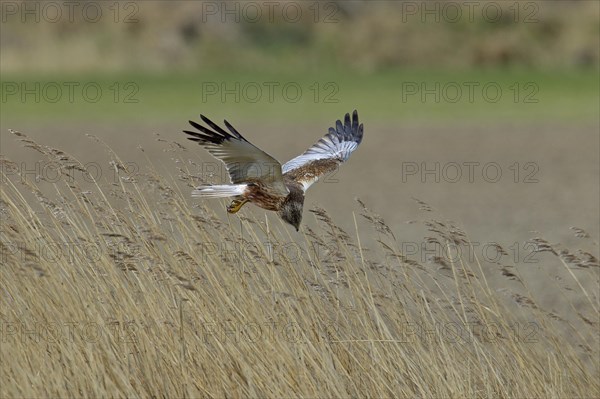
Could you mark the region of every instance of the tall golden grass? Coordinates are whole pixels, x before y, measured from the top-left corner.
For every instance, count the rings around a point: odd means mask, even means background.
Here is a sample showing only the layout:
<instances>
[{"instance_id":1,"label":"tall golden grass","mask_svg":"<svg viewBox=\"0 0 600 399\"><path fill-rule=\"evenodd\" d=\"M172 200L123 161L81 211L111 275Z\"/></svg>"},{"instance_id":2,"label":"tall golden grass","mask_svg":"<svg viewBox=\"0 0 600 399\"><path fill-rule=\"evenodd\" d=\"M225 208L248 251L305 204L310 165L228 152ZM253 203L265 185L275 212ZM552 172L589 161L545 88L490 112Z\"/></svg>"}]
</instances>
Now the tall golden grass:
<instances>
[{"instance_id":1,"label":"tall golden grass","mask_svg":"<svg viewBox=\"0 0 600 399\"><path fill-rule=\"evenodd\" d=\"M322 208L305 211L305 219L315 218L295 233L276 218L221 217L203 202L191 202L188 188L198 183L194 166L178 143L166 143L176 160L177 176L158 175L151 162L133 175L118 155L96 138L93 144L106 151L115 179L95 179L78 159L57 149L37 143L21 133L13 132L23 144L39 152L62 178L55 179L43 174L37 180L12 160L2 157L1 228L1 321L0 396L8 397L366 397L493 397L588 398L600 396L599 370L598 295L588 287L598 285L598 258L586 251L574 252L536 237L533 242L544 261L537 279L548 279L548 288L572 311L561 314L538 303L520 267L505 256L495 265L477 258L432 256L425 262L407 256L391 228L362 202L347 213L357 227L352 233L341 230ZM423 243L441 248L470 247L473 241L456 225L440 217L427 203L418 200L423 220L407 227L426 231ZM568 275L568 285L553 278L555 265ZM584 230L574 230L584 242L597 246ZM501 284L491 282L490 275L502 275Z\"/></svg>"}]
</instances>

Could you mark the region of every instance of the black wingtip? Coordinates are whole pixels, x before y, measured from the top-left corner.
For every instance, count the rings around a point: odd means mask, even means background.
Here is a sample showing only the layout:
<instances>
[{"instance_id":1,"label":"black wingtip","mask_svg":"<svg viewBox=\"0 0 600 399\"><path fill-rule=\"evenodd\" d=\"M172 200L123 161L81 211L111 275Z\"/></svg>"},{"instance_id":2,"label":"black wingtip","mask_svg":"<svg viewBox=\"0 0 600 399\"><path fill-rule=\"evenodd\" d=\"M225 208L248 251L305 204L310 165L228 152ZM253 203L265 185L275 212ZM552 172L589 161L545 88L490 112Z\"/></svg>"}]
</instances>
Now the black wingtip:
<instances>
[{"instance_id":1,"label":"black wingtip","mask_svg":"<svg viewBox=\"0 0 600 399\"><path fill-rule=\"evenodd\" d=\"M200 132L195 132L187 130L183 130L184 133L192 137L187 138L191 140L199 143L200 144L212 143L213 144L219 144L226 140L230 139L232 136L222 130L206 117L204 115L200 115L200 118L211 127L215 130L212 130L194 121L190 120L188 121L191 126Z\"/></svg>"},{"instance_id":2,"label":"black wingtip","mask_svg":"<svg viewBox=\"0 0 600 399\"><path fill-rule=\"evenodd\" d=\"M224 123L226 126L235 137L241 140L247 141L230 123L226 120L224 120Z\"/></svg>"},{"instance_id":3,"label":"black wingtip","mask_svg":"<svg viewBox=\"0 0 600 399\"><path fill-rule=\"evenodd\" d=\"M362 141L364 130L363 124L361 123L358 127L357 131L355 135L356 140L357 144L360 144Z\"/></svg>"},{"instance_id":4,"label":"black wingtip","mask_svg":"<svg viewBox=\"0 0 600 399\"><path fill-rule=\"evenodd\" d=\"M200 132L200 133L184 130L185 133L195 138L189 139L203 144L208 143L219 144L226 140L234 140L247 141L229 122L225 120L224 123L227 128L231 133L226 131L204 115L200 113L200 119L208 126L204 126L199 123L189 120L189 124Z\"/></svg>"},{"instance_id":5,"label":"black wingtip","mask_svg":"<svg viewBox=\"0 0 600 399\"><path fill-rule=\"evenodd\" d=\"M191 126L198 130L202 131L204 128L196 122L194 121L190 120L188 121Z\"/></svg>"},{"instance_id":6,"label":"black wingtip","mask_svg":"<svg viewBox=\"0 0 600 399\"><path fill-rule=\"evenodd\" d=\"M330 128L329 131L330 133L337 134L344 138L344 140L355 140L358 144L362 140L363 132L363 125L359 123L358 113L356 109L352 112L352 116L350 116L350 113L346 113L344 117L344 122L337 120L335 124L335 128Z\"/></svg>"}]
</instances>

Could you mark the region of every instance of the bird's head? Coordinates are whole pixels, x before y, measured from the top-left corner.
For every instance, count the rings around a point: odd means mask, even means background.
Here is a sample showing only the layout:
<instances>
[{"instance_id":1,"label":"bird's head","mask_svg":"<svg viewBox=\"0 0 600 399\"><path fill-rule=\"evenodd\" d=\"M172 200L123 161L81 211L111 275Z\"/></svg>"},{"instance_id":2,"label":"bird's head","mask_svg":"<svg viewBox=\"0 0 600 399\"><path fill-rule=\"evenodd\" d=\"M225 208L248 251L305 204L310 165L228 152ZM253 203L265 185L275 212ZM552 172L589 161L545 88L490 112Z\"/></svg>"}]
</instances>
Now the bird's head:
<instances>
[{"instance_id":1,"label":"bird's head","mask_svg":"<svg viewBox=\"0 0 600 399\"><path fill-rule=\"evenodd\" d=\"M286 222L290 224L295 227L298 232L299 230L299 226L301 222L302 218L303 206L303 196L297 198L294 196L289 196L284 202L278 212L279 216Z\"/></svg>"}]
</instances>

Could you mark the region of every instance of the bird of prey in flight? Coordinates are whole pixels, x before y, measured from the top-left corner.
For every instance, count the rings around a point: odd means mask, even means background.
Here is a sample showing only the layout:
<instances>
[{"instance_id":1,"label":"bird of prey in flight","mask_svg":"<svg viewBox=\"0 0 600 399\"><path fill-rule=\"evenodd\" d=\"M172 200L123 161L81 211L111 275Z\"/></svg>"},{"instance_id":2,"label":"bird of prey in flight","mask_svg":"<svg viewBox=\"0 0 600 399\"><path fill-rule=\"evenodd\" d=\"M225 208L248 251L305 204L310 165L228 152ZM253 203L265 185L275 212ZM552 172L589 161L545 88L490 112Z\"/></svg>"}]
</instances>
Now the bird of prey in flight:
<instances>
[{"instance_id":1,"label":"bird of prey in flight","mask_svg":"<svg viewBox=\"0 0 600 399\"><path fill-rule=\"evenodd\" d=\"M324 174L334 171L341 163L345 162L361 142L363 135L363 124L359 124L358 114L355 109L351 118L349 113L345 115L344 122L337 120L334 127L330 127L328 133L302 154L282 165L275 159L249 142L227 120L223 121L229 133L203 115L199 115L207 127L193 121L188 122L200 132L183 130L189 135L188 139L197 142L215 157L224 163L230 176L231 184L219 185L201 185L192 192L193 197L215 198L232 197L234 201L226 208L229 213L237 213L245 203L250 202L267 210L276 211L283 220L295 227L298 232L301 223L305 191Z\"/></svg>"}]
</instances>

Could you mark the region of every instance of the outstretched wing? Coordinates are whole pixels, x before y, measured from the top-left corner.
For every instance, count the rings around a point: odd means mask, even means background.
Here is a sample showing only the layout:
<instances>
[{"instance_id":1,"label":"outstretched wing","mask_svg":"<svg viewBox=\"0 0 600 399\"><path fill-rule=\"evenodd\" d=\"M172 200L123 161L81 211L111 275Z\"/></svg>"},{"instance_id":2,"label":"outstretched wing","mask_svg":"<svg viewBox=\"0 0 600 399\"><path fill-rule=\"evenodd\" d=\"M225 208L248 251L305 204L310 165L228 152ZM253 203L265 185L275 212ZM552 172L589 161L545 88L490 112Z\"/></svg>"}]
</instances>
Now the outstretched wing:
<instances>
[{"instance_id":1,"label":"outstretched wing","mask_svg":"<svg viewBox=\"0 0 600 399\"><path fill-rule=\"evenodd\" d=\"M351 121L350 114L345 114L344 123L337 119L335 128L331 127L327 134L305 152L299 156L289 161L283 165L282 169L284 176L292 179L302 184L305 191L323 175L335 170L341 163L345 162L362 141L363 133L363 125L359 123L358 115L356 110L354 110Z\"/></svg>"},{"instance_id":2,"label":"outstretched wing","mask_svg":"<svg viewBox=\"0 0 600 399\"><path fill-rule=\"evenodd\" d=\"M202 133L185 130L183 132L189 135L188 139L197 142L210 152L214 156L224 163L230 176L231 182L236 184L260 181L285 196L289 191L283 182L281 164L275 159L249 142L230 124L225 119L224 123L231 133L227 132L203 115L199 116L212 130L193 121L189 121L190 125Z\"/></svg>"}]
</instances>

